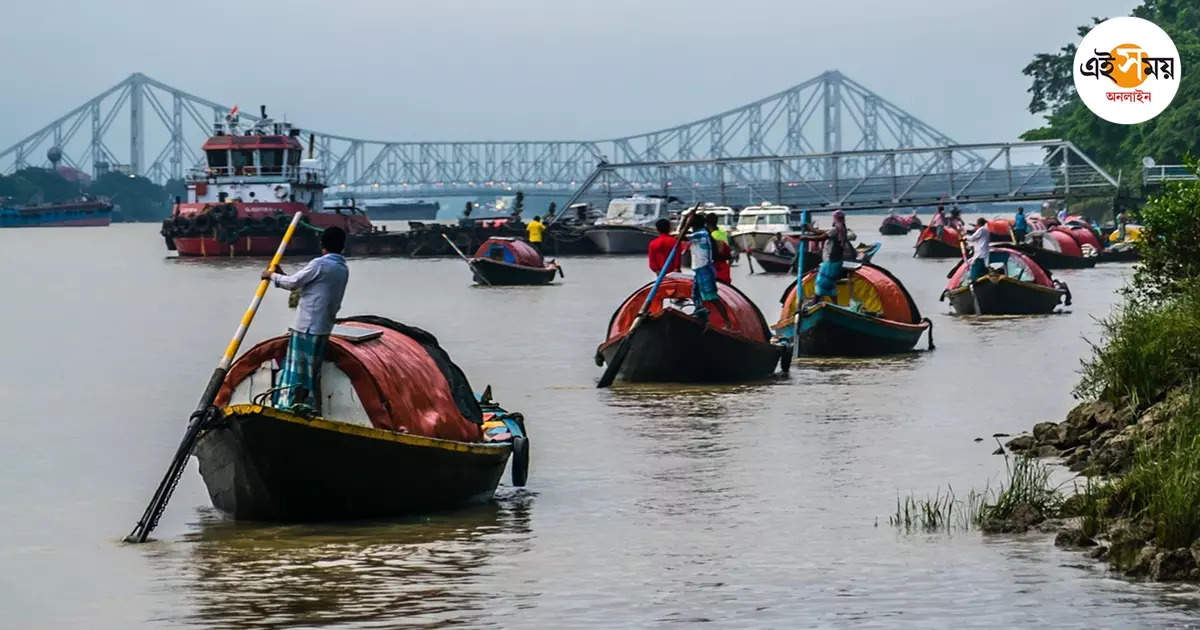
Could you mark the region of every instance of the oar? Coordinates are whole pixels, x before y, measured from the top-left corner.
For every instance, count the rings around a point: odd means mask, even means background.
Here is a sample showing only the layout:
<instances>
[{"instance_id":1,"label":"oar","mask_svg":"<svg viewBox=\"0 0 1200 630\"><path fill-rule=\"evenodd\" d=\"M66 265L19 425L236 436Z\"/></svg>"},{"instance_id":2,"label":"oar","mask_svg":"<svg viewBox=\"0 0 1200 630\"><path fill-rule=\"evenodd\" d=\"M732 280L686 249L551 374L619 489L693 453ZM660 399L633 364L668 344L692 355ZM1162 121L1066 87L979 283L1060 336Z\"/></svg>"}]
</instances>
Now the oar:
<instances>
[{"instance_id":1,"label":"oar","mask_svg":"<svg viewBox=\"0 0 1200 630\"><path fill-rule=\"evenodd\" d=\"M973 304L976 315L982 315L981 309L978 300L974 284L970 277L971 269L967 256L965 244L965 241L960 239L960 250L962 253L962 264L966 266L966 270L969 290L973 300Z\"/></svg>"},{"instance_id":2,"label":"oar","mask_svg":"<svg viewBox=\"0 0 1200 630\"><path fill-rule=\"evenodd\" d=\"M475 269L472 261L467 257L444 232L442 236L453 249L468 265L472 271L474 276L482 280L484 284L491 286L491 284L484 275L480 273Z\"/></svg>"},{"instance_id":3,"label":"oar","mask_svg":"<svg viewBox=\"0 0 1200 630\"><path fill-rule=\"evenodd\" d=\"M658 275L637 316L622 340L597 385L598 388L605 388L610 386L614 381L630 349L632 340L640 325L647 316L652 301L663 280L670 269L692 218L701 204L697 203L684 218L680 225L679 234L674 245Z\"/></svg>"},{"instance_id":4,"label":"oar","mask_svg":"<svg viewBox=\"0 0 1200 630\"><path fill-rule=\"evenodd\" d=\"M190 418L188 427L171 463L140 520L124 541L134 543L143 543L156 526L185 468L188 459L202 430L207 427L215 411L212 405L237 352L269 286L269 280L261 280L252 299L222 357L214 370L197 406ZM274 270L279 263L303 214L296 212L293 217L268 268Z\"/></svg>"}]
</instances>

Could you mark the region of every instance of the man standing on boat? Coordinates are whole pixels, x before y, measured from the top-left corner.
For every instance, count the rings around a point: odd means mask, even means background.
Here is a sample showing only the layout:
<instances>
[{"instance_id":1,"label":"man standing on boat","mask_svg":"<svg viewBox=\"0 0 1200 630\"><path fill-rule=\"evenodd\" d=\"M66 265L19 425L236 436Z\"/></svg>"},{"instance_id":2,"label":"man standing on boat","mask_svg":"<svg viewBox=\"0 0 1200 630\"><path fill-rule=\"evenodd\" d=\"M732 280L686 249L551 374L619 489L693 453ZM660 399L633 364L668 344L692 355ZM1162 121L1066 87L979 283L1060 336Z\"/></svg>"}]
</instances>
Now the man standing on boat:
<instances>
[{"instance_id":1,"label":"man standing on boat","mask_svg":"<svg viewBox=\"0 0 1200 630\"><path fill-rule=\"evenodd\" d=\"M713 247L714 263L714 269L717 280L728 284L732 284L731 272L732 250L728 241L728 234L719 229L718 216L710 213L706 215L706 228L709 233ZM720 238L719 234L725 234L724 239Z\"/></svg>"},{"instance_id":2,"label":"man standing on boat","mask_svg":"<svg viewBox=\"0 0 1200 630\"><path fill-rule=\"evenodd\" d=\"M1023 207L1019 207L1015 217L1013 229L1013 237L1015 242L1019 244L1023 243L1029 229L1029 225Z\"/></svg>"},{"instance_id":3,"label":"man standing on boat","mask_svg":"<svg viewBox=\"0 0 1200 630\"><path fill-rule=\"evenodd\" d=\"M939 205L930 221L929 227L934 229L936 238L940 241L942 239L947 220L945 216L943 206Z\"/></svg>"},{"instance_id":4,"label":"man standing on boat","mask_svg":"<svg viewBox=\"0 0 1200 630\"><path fill-rule=\"evenodd\" d=\"M693 292L694 316L707 324L709 314L709 307L715 308L721 316L727 329L731 321L727 311L719 296L714 261L714 249L713 241L707 229L706 215L698 214L693 217L694 224L687 236L689 242L691 257L691 265L694 273L693 284Z\"/></svg>"},{"instance_id":5,"label":"man standing on boat","mask_svg":"<svg viewBox=\"0 0 1200 630\"><path fill-rule=\"evenodd\" d=\"M541 216L535 216L531 222L527 225L526 230L528 234L528 239L530 243L540 254L544 254L542 245L544 232L546 227L540 220Z\"/></svg>"},{"instance_id":6,"label":"man standing on boat","mask_svg":"<svg viewBox=\"0 0 1200 630\"><path fill-rule=\"evenodd\" d=\"M964 240L968 240L975 250L970 262L969 281L972 282L986 274L990 251L990 235L987 220L981 217L976 221L977 229Z\"/></svg>"},{"instance_id":7,"label":"man standing on boat","mask_svg":"<svg viewBox=\"0 0 1200 630\"><path fill-rule=\"evenodd\" d=\"M285 275L281 267L263 272L262 278L285 290L299 290L300 298L295 322L290 331L289 342L282 369L277 380L273 402L277 408L291 408L302 404L320 412L319 374L326 344L342 302L349 275L348 267L342 254L346 237L345 231L337 227L331 227L324 230L321 237L322 256L314 259L294 274Z\"/></svg>"},{"instance_id":8,"label":"man standing on boat","mask_svg":"<svg viewBox=\"0 0 1200 630\"><path fill-rule=\"evenodd\" d=\"M648 250L648 261L650 270L657 275L666 263L667 257L676 244L676 239L670 234L671 228L670 221L664 218L657 220L655 225L659 235L651 241ZM681 271L682 250L674 256L668 273Z\"/></svg>"}]
</instances>

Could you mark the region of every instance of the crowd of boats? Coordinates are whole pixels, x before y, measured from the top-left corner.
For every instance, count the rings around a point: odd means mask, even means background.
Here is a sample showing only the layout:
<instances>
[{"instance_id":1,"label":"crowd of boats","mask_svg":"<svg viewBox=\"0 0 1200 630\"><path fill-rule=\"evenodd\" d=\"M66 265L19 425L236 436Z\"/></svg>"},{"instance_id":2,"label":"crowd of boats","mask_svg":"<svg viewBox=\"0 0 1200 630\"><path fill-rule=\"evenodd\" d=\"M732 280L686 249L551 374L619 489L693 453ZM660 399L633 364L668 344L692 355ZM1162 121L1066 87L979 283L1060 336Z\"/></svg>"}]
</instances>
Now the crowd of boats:
<instances>
[{"instance_id":1,"label":"crowd of boats","mask_svg":"<svg viewBox=\"0 0 1200 630\"><path fill-rule=\"evenodd\" d=\"M463 231L413 230L466 260L473 282L483 285L540 285L568 281L554 253L556 237L606 253L647 255L653 243L666 240L668 253L654 282L639 283L616 308L598 340L594 361L605 369L598 381L730 383L766 379L804 356L872 356L912 352L924 336L933 350L933 326L898 277L873 261L880 243L851 244L853 233L822 230L809 212L770 203L741 208L700 203L684 209L675 198L639 196L611 200L601 216L582 205L524 223L519 217L462 217ZM489 386L480 394L431 333L377 315L342 318L329 337L319 375L319 408L276 407L290 341L287 336L268 339L234 360L238 344L266 289L266 277L193 417L172 465L130 540L143 540L156 523L188 456L194 452L214 505L237 518L287 520L372 518L440 508L491 497L511 457L513 485L524 485L529 469L529 438L523 416L494 403ZM189 177L187 200L179 199L162 230L169 247L186 256L275 255L271 269L285 253L315 252L323 246L322 233L335 226L348 234L347 251L399 237L376 227L352 205L325 206L322 170L295 128L265 117L243 134L232 123L204 143L206 166ZM1049 271L1136 256L1137 226L1120 225L1109 234L1075 216L983 220L991 250L983 265L973 265L959 213L938 208L928 225L915 215L885 218L879 230L885 234L917 233L913 256L954 259L942 297L956 313L978 315L1049 313L1070 303L1070 290ZM782 276L779 316L771 324L757 305L726 278L705 289L675 258L689 266L708 252L685 243L713 243L727 265L742 259L751 270ZM827 248L832 233L846 242L845 250ZM839 264L829 267L831 250Z\"/></svg>"}]
</instances>

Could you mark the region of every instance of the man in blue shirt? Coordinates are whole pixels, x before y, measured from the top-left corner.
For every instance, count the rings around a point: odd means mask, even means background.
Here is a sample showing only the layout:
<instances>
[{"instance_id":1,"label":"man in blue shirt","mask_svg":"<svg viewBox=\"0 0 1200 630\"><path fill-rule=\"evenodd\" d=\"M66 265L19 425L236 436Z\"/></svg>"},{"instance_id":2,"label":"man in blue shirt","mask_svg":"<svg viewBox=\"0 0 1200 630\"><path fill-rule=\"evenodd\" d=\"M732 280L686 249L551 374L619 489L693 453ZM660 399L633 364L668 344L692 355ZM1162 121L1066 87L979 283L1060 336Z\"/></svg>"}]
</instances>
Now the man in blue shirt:
<instances>
[{"instance_id":1,"label":"man in blue shirt","mask_svg":"<svg viewBox=\"0 0 1200 630\"><path fill-rule=\"evenodd\" d=\"M1016 243L1023 243L1028 232L1029 226L1023 207L1019 207L1016 214L1013 229L1013 236Z\"/></svg>"},{"instance_id":2,"label":"man in blue shirt","mask_svg":"<svg viewBox=\"0 0 1200 630\"><path fill-rule=\"evenodd\" d=\"M294 274L286 275L279 266L262 274L262 278L285 290L299 290L300 298L295 322L290 331L288 347L283 366L276 383L274 403L277 408L290 408L301 405L320 412L319 375L325 347L341 304L350 273L342 253L346 236L345 231L337 227L329 227L321 235L322 256L313 260Z\"/></svg>"}]
</instances>

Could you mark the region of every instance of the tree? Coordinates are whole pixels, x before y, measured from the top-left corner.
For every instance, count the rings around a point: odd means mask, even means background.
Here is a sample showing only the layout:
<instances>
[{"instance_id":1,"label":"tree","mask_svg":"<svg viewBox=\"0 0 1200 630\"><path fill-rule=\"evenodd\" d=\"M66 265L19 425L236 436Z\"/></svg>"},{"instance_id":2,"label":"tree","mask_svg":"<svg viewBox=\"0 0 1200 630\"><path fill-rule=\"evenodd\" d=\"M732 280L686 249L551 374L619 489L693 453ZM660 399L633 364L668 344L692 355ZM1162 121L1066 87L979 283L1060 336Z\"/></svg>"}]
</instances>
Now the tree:
<instances>
[{"instance_id":1,"label":"tree","mask_svg":"<svg viewBox=\"0 0 1200 630\"><path fill-rule=\"evenodd\" d=\"M1135 273L1133 281L1126 292L1135 302L1152 303L1179 294L1190 281L1200 279L1200 182L1174 182L1166 185L1162 193L1150 199L1141 212L1143 229L1138 247L1142 260ZM1200 167L1196 161L1190 161L1188 165L1194 170Z\"/></svg>"}]
</instances>

